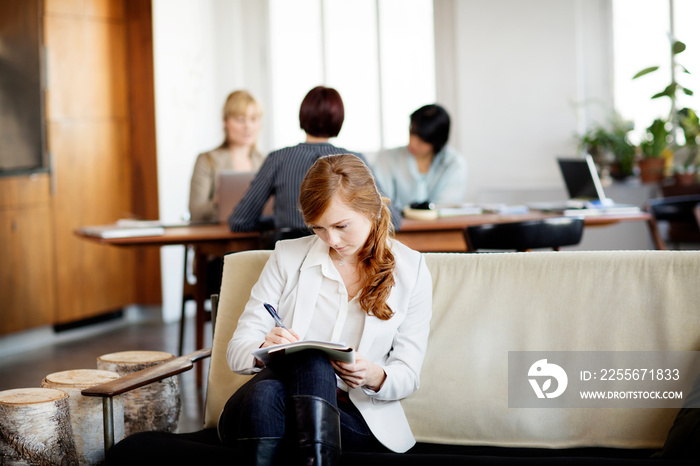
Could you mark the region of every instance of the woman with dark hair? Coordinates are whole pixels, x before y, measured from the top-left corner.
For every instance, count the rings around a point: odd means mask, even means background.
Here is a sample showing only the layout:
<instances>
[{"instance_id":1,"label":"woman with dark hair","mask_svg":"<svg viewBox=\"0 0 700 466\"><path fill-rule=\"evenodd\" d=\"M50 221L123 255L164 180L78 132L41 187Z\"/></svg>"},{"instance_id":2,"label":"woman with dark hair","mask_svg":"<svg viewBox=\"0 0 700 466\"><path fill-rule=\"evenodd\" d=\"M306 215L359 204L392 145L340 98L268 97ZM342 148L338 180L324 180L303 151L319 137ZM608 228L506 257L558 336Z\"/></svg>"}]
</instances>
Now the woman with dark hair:
<instances>
[{"instance_id":1,"label":"woman with dark hair","mask_svg":"<svg viewBox=\"0 0 700 466\"><path fill-rule=\"evenodd\" d=\"M293 231L306 231L305 223L297 207L300 186L305 174L318 158L328 155L346 153L352 153L329 143L329 138L339 135L344 119L344 108L342 99L336 89L320 86L310 89L301 104L299 113L300 127L306 134L305 143L271 152L266 159L245 195L235 208L228 221L231 231L249 231L270 229L270 224L265 224L261 217L264 207L269 197L274 196L274 216L272 228L276 232ZM394 209L395 222L400 225L400 214ZM353 154L360 158L366 163L364 156L358 153Z\"/></svg>"},{"instance_id":2,"label":"woman with dark hair","mask_svg":"<svg viewBox=\"0 0 700 466\"><path fill-rule=\"evenodd\" d=\"M237 448L244 464L276 464L277 460L295 455L301 464L338 464L341 449L348 451L385 451L406 452L415 442L399 401L413 393L419 386L419 376L426 349L432 311L432 281L422 255L393 239L387 199L381 196L369 168L353 154L319 157L302 182L299 202L304 221L316 235L278 242L257 283L229 343L227 354L228 366L235 372L256 375L230 398L219 419L218 432L223 443ZM298 340L318 340L342 342L356 349L355 364L332 361L321 351L307 350L274 358L266 367L251 354L255 349ZM278 311L284 326L278 326L262 305L270 302Z\"/></svg>"},{"instance_id":3,"label":"woman with dark hair","mask_svg":"<svg viewBox=\"0 0 700 466\"><path fill-rule=\"evenodd\" d=\"M374 164L374 170L378 183L386 189L386 193L399 211L413 203L461 203L464 199L467 183L467 163L464 157L454 149L447 145L450 128L450 118L445 109L435 103L418 108L410 117L409 136L408 146L380 152Z\"/></svg>"},{"instance_id":4,"label":"woman with dark hair","mask_svg":"<svg viewBox=\"0 0 700 466\"><path fill-rule=\"evenodd\" d=\"M300 127L306 134L316 138L327 139L338 135L344 121L344 106L341 98L339 94L335 89L319 86L310 91L306 96L302 102L299 113Z\"/></svg>"}]
</instances>

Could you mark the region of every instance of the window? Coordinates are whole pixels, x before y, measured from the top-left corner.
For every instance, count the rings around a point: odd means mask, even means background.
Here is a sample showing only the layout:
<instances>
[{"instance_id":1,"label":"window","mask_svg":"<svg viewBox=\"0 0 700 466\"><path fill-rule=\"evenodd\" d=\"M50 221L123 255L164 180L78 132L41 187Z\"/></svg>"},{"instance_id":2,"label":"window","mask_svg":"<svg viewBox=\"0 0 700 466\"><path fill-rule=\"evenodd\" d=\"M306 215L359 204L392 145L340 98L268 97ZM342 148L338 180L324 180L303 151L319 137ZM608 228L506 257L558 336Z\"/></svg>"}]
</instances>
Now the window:
<instances>
[{"instance_id":1,"label":"window","mask_svg":"<svg viewBox=\"0 0 700 466\"><path fill-rule=\"evenodd\" d=\"M700 3L695 0L613 0L614 54L615 58L614 69L615 77L614 92L617 111L626 119L634 121L633 142L638 143L643 136L645 130L656 117L666 118L670 111L670 103L668 97L651 100L651 96L663 90L670 82L670 42L669 37L672 19L675 38L685 43L687 47L686 51L677 55L677 63L686 66L692 74L677 75L676 80L683 86L693 90L697 94L700 90L700 40L700 30L697 26L697 19L700 15ZM689 107L697 109L697 96L691 97L678 93L677 108ZM660 70L632 81L633 76L640 70L658 64ZM671 19L671 8L674 13Z\"/></svg>"},{"instance_id":2,"label":"window","mask_svg":"<svg viewBox=\"0 0 700 466\"><path fill-rule=\"evenodd\" d=\"M371 152L408 143L409 114L420 106L436 101L432 2L428 0L299 0L292 2L281 0L271 0L269 5L270 23L271 110L270 115L272 149L298 144L304 137L298 125L299 106L306 93L317 84L336 88L343 98L346 116L342 131L334 143L349 150Z\"/></svg>"}]
</instances>

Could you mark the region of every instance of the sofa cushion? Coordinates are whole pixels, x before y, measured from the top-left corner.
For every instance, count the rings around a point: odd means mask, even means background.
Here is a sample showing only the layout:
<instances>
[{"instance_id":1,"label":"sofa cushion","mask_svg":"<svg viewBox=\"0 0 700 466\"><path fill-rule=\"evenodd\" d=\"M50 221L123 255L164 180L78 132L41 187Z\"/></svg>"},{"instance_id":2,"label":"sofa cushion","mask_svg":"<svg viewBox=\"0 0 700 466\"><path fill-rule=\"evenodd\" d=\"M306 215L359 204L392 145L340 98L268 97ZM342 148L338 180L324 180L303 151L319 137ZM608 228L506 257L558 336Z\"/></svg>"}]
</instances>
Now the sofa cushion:
<instances>
[{"instance_id":1,"label":"sofa cushion","mask_svg":"<svg viewBox=\"0 0 700 466\"><path fill-rule=\"evenodd\" d=\"M661 449L676 413L670 409L586 409L508 408L508 351L655 351L700 351L700 313L696 312L700 296L697 279L700 268L700 251L615 251L597 252L569 251L483 254L424 254L433 280L433 316L428 350L421 374L421 388L411 397L401 401L418 442L441 444L545 448L603 447L629 449ZM226 255L208 384L205 427L214 427L226 399L249 377L232 374L225 361L226 345L270 251L252 251Z\"/></svg>"},{"instance_id":2,"label":"sofa cushion","mask_svg":"<svg viewBox=\"0 0 700 466\"><path fill-rule=\"evenodd\" d=\"M425 254L432 275L434 295L430 337L419 390L402 403L417 440L430 443L552 448L597 447L659 449L662 445L676 413L671 409L509 408L508 403L508 351L684 351L700 349L700 315L697 311L700 294L697 278L700 271L700 252L647 251L551 252L478 254Z\"/></svg>"}]
</instances>

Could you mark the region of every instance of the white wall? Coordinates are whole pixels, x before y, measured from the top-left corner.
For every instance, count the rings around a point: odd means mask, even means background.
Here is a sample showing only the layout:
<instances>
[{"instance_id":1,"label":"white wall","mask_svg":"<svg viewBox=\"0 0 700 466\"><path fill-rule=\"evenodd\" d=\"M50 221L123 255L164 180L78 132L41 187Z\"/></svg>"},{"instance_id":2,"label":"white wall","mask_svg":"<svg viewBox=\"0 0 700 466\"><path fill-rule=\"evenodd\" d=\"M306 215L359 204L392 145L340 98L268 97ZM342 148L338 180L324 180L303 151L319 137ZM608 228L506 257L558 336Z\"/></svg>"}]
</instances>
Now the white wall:
<instances>
[{"instance_id":1,"label":"white wall","mask_svg":"<svg viewBox=\"0 0 700 466\"><path fill-rule=\"evenodd\" d=\"M264 17L265 3L252 0L153 0L153 15L155 94L160 219L164 222L179 222L188 209L190 180L195 159L198 154L218 146L223 141L222 108L226 97L231 91L241 88L250 89L266 108L267 85L265 79L267 63L263 45L259 45L258 37L265 36L266 21ZM161 248L164 321L171 321L179 318L182 294L184 251L182 245ZM264 128L261 137L261 149L265 150L266 134Z\"/></svg>"},{"instance_id":2,"label":"white wall","mask_svg":"<svg viewBox=\"0 0 700 466\"><path fill-rule=\"evenodd\" d=\"M454 121L452 142L469 160L468 200L488 201L488 194L491 190L544 188L558 189L563 185L554 158L559 155L573 155L577 152L574 136L590 120L600 119L610 107L612 100L612 77L609 51L610 43L610 6L606 0L529 0L525 2L518 0L435 0L438 96L452 112Z\"/></svg>"},{"instance_id":3,"label":"white wall","mask_svg":"<svg viewBox=\"0 0 700 466\"><path fill-rule=\"evenodd\" d=\"M612 101L610 42L610 0L434 0L437 101L445 106L453 117L451 142L470 160L469 199L488 201L489 193L515 189L540 190L558 195L563 189L554 158L558 155L575 153L574 134L592 120L603 120ZM226 95L234 89L247 88L261 101L265 111L260 147L264 151L273 149L265 122L275 119L270 97L269 18L266 0L153 0L156 113L160 210L162 220L176 223L187 210L191 171L197 154L215 147L222 141L221 110ZM182 280L182 246L162 249L163 315L166 322L179 317ZM302 66L289 72L302 72Z\"/></svg>"}]
</instances>

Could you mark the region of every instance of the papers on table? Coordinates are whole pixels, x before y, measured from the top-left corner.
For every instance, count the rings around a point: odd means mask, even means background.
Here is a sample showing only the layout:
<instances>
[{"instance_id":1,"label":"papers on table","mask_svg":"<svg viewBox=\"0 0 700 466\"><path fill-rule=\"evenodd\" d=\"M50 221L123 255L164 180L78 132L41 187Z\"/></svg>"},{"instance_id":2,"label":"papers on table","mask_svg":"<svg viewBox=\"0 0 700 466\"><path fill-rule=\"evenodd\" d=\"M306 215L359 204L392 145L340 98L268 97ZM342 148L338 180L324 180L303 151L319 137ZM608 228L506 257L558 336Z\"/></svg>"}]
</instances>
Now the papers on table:
<instances>
[{"instance_id":1,"label":"papers on table","mask_svg":"<svg viewBox=\"0 0 700 466\"><path fill-rule=\"evenodd\" d=\"M417 220L433 220L442 217L469 215L477 215L483 213L483 208L474 204L430 204L431 208L425 209L415 209L408 206L404 209L403 214L405 218Z\"/></svg>"},{"instance_id":2,"label":"papers on table","mask_svg":"<svg viewBox=\"0 0 700 466\"><path fill-rule=\"evenodd\" d=\"M78 231L82 234L106 239L117 238L156 236L164 235L165 229L159 221L143 221L139 220L123 219L113 224L81 227Z\"/></svg>"},{"instance_id":3,"label":"papers on table","mask_svg":"<svg viewBox=\"0 0 700 466\"><path fill-rule=\"evenodd\" d=\"M566 209L562 212L564 216L571 216L575 217L584 216L607 215L620 215L637 214L641 212L641 208L631 205L615 204L617 205L592 208L570 209Z\"/></svg>"}]
</instances>

